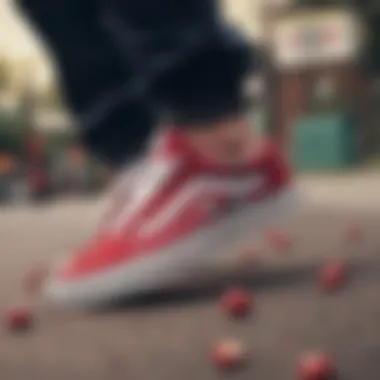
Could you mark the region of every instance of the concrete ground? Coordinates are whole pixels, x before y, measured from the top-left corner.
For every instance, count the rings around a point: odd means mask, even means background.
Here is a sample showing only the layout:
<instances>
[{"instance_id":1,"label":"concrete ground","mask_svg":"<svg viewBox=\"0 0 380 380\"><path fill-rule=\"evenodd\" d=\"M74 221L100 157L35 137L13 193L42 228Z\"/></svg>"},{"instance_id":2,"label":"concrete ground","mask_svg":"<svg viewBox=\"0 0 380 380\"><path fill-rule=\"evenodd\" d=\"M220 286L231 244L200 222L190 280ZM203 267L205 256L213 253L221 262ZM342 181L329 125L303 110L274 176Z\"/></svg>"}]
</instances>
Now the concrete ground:
<instances>
[{"instance_id":1,"label":"concrete ground","mask_svg":"<svg viewBox=\"0 0 380 380\"><path fill-rule=\"evenodd\" d=\"M300 180L309 201L300 218L289 228L296 240L292 253L278 256L265 246L259 263L243 273L227 275L224 281L202 290L162 296L99 314L89 315L60 315L47 310L38 305L38 301L28 301L22 296L19 281L25 269L36 260L52 260L82 241L91 231L99 205L93 200L74 200L57 202L53 205L40 207L23 206L0 210L0 279L0 307L3 312L12 304L32 302L39 316L35 330L21 335L10 334L5 328L0 330L0 378L6 380L87 380L178 380L217 380L225 378L243 379L286 380L296 379L295 372L297 356L310 349L323 349L331 354L341 371L341 380L378 380L380 369L380 233L380 181L373 176L352 178L329 178L315 177ZM241 339L247 346L250 360L245 368L233 374L223 374L213 368L209 360L209 349L215 341L228 337ZM253 291L257 311L245 321L233 323L221 313L218 303L219 296L228 285L241 283ZM347 257L352 264L350 280L347 287L335 295L327 295L320 291L315 279L316 271L324 261L335 256ZM353 223L362 225L365 231L364 241L355 246L345 241L345 230Z\"/></svg>"}]
</instances>

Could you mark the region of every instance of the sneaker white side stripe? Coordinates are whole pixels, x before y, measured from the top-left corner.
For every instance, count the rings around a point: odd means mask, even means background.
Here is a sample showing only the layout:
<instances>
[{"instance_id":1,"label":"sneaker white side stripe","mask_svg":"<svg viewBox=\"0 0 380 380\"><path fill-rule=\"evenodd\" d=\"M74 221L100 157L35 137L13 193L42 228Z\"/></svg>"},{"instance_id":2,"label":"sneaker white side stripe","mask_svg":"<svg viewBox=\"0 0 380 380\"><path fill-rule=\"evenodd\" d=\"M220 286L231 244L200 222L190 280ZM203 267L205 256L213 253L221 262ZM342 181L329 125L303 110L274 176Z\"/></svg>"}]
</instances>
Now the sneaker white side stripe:
<instances>
[{"instance_id":1,"label":"sneaker white side stripe","mask_svg":"<svg viewBox=\"0 0 380 380\"><path fill-rule=\"evenodd\" d=\"M166 162L154 163L143 168L141 174L134 179L135 183L131 184L130 193L130 197L124 205L120 205L120 208L118 214L115 218L110 228L115 232L119 231L124 228L129 221L133 218L146 203L150 199L155 196L156 192L163 186L176 168L178 163L174 161L172 162Z\"/></svg>"},{"instance_id":2,"label":"sneaker white side stripe","mask_svg":"<svg viewBox=\"0 0 380 380\"><path fill-rule=\"evenodd\" d=\"M140 232L142 235L150 235L158 232L163 227L181 213L189 202L195 198L201 197L205 198L205 201L212 201L214 195L225 195L229 198L238 198L246 196L250 192L257 190L261 187L264 181L264 178L256 175L247 178L239 179L207 178L199 178L190 182L188 182L163 210L150 219L146 221ZM207 195L213 196L208 199L207 200Z\"/></svg>"}]
</instances>

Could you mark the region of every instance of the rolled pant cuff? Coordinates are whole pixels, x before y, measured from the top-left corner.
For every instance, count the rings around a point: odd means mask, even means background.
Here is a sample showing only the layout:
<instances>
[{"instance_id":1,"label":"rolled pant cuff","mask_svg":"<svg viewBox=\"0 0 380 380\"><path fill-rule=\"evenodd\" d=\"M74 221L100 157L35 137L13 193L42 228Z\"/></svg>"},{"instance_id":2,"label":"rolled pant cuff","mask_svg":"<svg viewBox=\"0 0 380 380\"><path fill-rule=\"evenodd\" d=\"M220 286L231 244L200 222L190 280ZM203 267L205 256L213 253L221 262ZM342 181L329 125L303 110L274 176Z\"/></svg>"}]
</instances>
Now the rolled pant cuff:
<instances>
[{"instance_id":1,"label":"rolled pant cuff","mask_svg":"<svg viewBox=\"0 0 380 380\"><path fill-rule=\"evenodd\" d=\"M179 127L187 128L190 127L196 127L199 125L205 125L222 119L228 117L243 114L247 111L249 104L248 100L237 96L238 97L225 99L226 98L213 98L212 103L192 104L191 107L172 109L164 113L164 121Z\"/></svg>"}]
</instances>

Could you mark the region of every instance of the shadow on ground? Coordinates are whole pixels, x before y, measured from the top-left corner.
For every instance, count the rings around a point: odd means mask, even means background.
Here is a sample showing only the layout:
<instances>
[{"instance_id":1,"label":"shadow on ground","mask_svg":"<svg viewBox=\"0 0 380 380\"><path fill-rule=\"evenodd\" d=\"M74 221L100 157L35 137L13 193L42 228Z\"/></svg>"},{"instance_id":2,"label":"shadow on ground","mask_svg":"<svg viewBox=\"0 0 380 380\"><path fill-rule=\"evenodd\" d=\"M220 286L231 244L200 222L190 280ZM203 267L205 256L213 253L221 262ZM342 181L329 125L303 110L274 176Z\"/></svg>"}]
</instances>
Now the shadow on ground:
<instances>
[{"instance_id":1,"label":"shadow on ground","mask_svg":"<svg viewBox=\"0 0 380 380\"><path fill-rule=\"evenodd\" d=\"M220 295L229 287L241 287L257 291L261 293L270 292L274 292L281 289L295 290L301 287L312 289L318 286L318 272L323 264L321 261L316 261L304 265L257 269L249 273L241 273L226 277L210 284L202 284L198 288L184 289L178 289L174 291L164 291L152 293L148 295L125 299L119 299L111 302L103 308L95 310L100 313L117 312L140 310L158 309L175 305L188 304L186 305L206 303ZM351 260L349 263L349 281L346 286L348 288L365 279L374 278L380 278L380 261L369 258L365 261L355 261Z\"/></svg>"}]
</instances>

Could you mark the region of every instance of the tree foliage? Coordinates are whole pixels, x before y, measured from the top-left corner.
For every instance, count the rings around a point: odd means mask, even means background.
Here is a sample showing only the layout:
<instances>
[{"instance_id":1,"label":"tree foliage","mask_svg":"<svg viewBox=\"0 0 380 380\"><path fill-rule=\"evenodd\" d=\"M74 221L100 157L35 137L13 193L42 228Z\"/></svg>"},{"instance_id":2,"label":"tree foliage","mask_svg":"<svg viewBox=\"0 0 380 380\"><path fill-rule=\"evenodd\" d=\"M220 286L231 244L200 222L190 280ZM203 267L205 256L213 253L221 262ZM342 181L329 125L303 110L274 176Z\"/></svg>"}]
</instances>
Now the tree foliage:
<instances>
[{"instance_id":1,"label":"tree foliage","mask_svg":"<svg viewBox=\"0 0 380 380\"><path fill-rule=\"evenodd\" d=\"M8 88L10 81L10 66L8 60L4 57L0 57L0 92L4 91Z\"/></svg>"}]
</instances>

